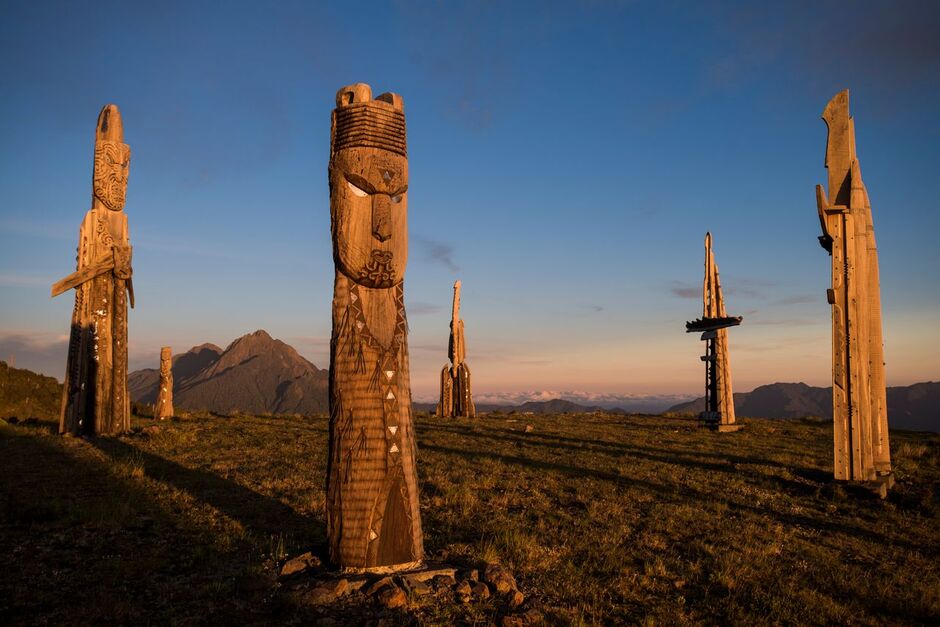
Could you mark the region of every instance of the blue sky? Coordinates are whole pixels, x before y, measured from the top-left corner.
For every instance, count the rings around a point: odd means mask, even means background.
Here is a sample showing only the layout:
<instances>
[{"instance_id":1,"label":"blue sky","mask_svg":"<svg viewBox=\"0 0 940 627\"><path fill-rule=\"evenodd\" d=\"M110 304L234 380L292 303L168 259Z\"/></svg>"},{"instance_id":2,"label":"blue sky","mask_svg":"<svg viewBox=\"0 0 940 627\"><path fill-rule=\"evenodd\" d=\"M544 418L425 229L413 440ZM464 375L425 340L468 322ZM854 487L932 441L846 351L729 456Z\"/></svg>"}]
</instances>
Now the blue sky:
<instances>
[{"instance_id":1,"label":"blue sky","mask_svg":"<svg viewBox=\"0 0 940 627\"><path fill-rule=\"evenodd\" d=\"M105 102L119 104L132 154L127 209L135 258L136 309L130 317L131 367L155 366L164 343L178 352L207 340L224 346L238 336L262 327L323 367L327 366L333 272L329 233L327 173L330 113L337 88L356 81L403 94L409 134L411 255L406 281L415 398L434 397L438 370L445 362L452 281L461 278L471 368L479 395L556 391L614 395L700 392L702 345L682 324L700 314L704 232L711 229L729 311L746 318L730 339L736 390L778 380L827 385L830 371L828 257L818 245L814 185L825 181L823 106L837 91L849 87L862 171L870 194L880 253L889 385L940 378L938 211L940 150L940 5L933 3L782 3L784 7L720 2L597 2L520 3L441 2L347 3L244 2L112 3L5 2L0 10L0 62L5 93L0 105L0 356L61 378L72 297L48 298L49 284L73 270L78 225L90 204L94 119Z\"/></svg>"}]
</instances>

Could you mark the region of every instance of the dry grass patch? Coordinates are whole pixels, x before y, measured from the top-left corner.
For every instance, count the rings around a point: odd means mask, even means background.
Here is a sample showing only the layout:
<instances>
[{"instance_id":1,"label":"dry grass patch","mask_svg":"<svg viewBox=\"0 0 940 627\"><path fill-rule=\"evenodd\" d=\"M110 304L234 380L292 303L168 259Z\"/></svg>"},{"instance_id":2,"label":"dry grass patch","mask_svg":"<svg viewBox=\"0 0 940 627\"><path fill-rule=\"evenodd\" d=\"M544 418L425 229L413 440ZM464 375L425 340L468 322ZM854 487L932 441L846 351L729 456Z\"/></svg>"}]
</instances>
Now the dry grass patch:
<instances>
[{"instance_id":1,"label":"dry grass patch","mask_svg":"<svg viewBox=\"0 0 940 627\"><path fill-rule=\"evenodd\" d=\"M745 432L712 434L684 418L593 415L571 416L484 416L475 420L417 417L422 514L430 558L468 565L495 560L511 567L528 599L552 624L841 623L927 623L940 621L940 532L936 489L940 482L940 436L892 432L893 452L899 483L886 502L856 497L831 482L831 426L814 422L748 420ZM132 436L92 441L51 435L48 424L0 426L0 570L0 621L17 624L314 622L321 614L282 602L274 574L279 560L309 549L323 553L327 422L325 417L192 415L160 423L135 417ZM487 624L499 618L495 603L466 606L440 597L413 599L409 609L387 615L394 623ZM343 622L355 623L376 617L375 608L357 608L352 599L342 610Z\"/></svg>"}]
</instances>

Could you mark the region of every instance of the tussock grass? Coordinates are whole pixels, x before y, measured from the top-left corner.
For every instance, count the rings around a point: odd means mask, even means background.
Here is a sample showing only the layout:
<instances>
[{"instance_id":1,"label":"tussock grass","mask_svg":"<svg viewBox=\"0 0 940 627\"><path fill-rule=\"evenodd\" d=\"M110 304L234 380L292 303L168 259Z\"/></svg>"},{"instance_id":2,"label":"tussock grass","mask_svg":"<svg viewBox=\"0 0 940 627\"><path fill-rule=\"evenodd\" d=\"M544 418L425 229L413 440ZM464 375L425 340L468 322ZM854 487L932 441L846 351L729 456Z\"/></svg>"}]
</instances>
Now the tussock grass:
<instances>
[{"instance_id":1,"label":"tussock grass","mask_svg":"<svg viewBox=\"0 0 940 627\"><path fill-rule=\"evenodd\" d=\"M483 561L499 561L513 570L531 605L540 608L548 623L566 625L735 623L927 623L940 621L940 529L936 489L940 482L940 436L892 432L893 457L899 482L886 502L854 496L831 479L831 425L814 421L748 420L746 431L723 435L700 429L683 417L588 415L569 416L484 416L474 420L417 417L422 514L429 558L471 566ZM276 562L306 550L323 553L327 422L324 417L190 415L160 423L135 417L133 435L96 441L55 436L45 423L0 427L0 607L3 623L229 623L314 622L319 614L283 601L277 594ZM463 606L450 599L424 599L388 616L395 622L488 624L498 617L495 603ZM345 607L342 622L356 624L367 616Z\"/></svg>"}]
</instances>

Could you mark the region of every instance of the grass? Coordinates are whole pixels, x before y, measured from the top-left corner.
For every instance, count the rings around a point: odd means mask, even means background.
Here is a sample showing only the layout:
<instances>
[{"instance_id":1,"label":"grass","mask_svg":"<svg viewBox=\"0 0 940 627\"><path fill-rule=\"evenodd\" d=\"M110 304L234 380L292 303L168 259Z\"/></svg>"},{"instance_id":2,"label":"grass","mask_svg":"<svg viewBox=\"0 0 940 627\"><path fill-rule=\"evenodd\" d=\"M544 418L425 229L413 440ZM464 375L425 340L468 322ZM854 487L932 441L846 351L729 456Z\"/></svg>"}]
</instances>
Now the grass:
<instances>
[{"instance_id":1,"label":"grass","mask_svg":"<svg viewBox=\"0 0 940 627\"><path fill-rule=\"evenodd\" d=\"M417 417L423 524L429 558L467 565L496 560L511 568L528 600L550 624L843 623L927 623L940 621L940 528L936 493L940 480L940 435L892 431L892 452L898 483L886 502L857 495L831 481L831 423L747 419L747 430L716 435L681 417L590 415L575 416L491 415L472 420ZM313 622L330 614L344 625L382 618L392 623L488 624L503 612L495 601L465 606L446 596L417 599L405 610L382 612L361 597L349 597L335 613L301 606L282 591L275 575L277 561L306 550L323 551L327 422L325 418L194 415L162 424L136 416L132 436L91 440L54 436L49 422L0 426L0 617L3 624L202 623Z\"/></svg>"}]
</instances>

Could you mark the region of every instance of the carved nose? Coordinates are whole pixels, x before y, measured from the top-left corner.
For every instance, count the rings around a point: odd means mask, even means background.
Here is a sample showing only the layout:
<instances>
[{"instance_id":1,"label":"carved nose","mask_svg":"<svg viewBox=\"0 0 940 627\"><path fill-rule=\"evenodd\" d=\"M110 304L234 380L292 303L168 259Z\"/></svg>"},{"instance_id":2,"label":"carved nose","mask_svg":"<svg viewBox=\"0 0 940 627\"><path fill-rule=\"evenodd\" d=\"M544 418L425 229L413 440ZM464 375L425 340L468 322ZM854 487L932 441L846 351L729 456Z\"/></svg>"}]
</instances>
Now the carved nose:
<instances>
[{"instance_id":1,"label":"carved nose","mask_svg":"<svg viewBox=\"0 0 940 627\"><path fill-rule=\"evenodd\" d=\"M381 193L377 193L372 196L372 234L379 242L384 242L391 238L391 205L389 196Z\"/></svg>"}]
</instances>

